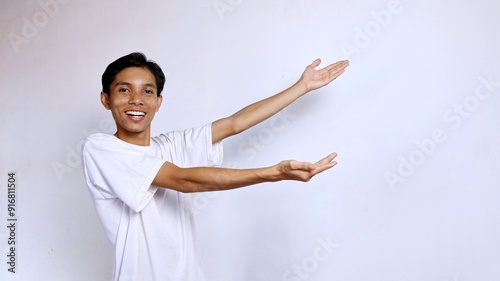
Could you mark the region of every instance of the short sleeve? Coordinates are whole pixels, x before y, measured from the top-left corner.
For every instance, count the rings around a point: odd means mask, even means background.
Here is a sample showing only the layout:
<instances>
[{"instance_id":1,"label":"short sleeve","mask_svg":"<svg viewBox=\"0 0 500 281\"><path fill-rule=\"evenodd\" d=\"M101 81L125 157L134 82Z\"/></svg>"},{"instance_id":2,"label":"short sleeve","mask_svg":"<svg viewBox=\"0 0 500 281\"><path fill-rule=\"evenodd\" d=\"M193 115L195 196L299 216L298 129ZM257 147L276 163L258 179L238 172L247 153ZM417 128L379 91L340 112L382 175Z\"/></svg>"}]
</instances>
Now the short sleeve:
<instances>
[{"instance_id":1,"label":"short sleeve","mask_svg":"<svg viewBox=\"0 0 500 281\"><path fill-rule=\"evenodd\" d=\"M83 147L82 152L83 167L87 183L94 200L106 200L119 199L135 211L138 212L142 210L152 198L158 187L151 186L153 180L165 161L148 154L134 146L121 141L111 136L103 134L96 134L88 137Z\"/></svg>"},{"instance_id":2,"label":"short sleeve","mask_svg":"<svg viewBox=\"0 0 500 281\"><path fill-rule=\"evenodd\" d=\"M211 123L198 128L194 128L183 131L175 131L160 135L152 139L162 147L162 151L168 152L168 155L164 155L164 158L181 167L210 166L217 166L221 164L223 160L223 147L222 142L212 144Z\"/></svg>"}]
</instances>

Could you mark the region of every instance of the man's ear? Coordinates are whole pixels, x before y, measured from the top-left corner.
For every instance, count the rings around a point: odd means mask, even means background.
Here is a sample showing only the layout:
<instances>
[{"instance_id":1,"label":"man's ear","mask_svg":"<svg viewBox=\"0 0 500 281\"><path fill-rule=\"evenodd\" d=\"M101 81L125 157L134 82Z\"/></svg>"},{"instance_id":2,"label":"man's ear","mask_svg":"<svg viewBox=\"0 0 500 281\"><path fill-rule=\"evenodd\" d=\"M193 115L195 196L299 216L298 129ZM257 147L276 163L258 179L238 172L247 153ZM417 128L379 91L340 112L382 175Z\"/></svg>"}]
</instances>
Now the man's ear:
<instances>
[{"instance_id":1,"label":"man's ear","mask_svg":"<svg viewBox=\"0 0 500 281\"><path fill-rule=\"evenodd\" d=\"M106 109L110 110L110 104L109 97L110 99L110 94L104 93L106 92L101 92L100 98L101 100L101 102Z\"/></svg>"},{"instance_id":2,"label":"man's ear","mask_svg":"<svg viewBox=\"0 0 500 281\"><path fill-rule=\"evenodd\" d=\"M158 106L156 112L158 112L161 106L163 100L163 96L159 95L161 96L158 96Z\"/></svg>"}]
</instances>

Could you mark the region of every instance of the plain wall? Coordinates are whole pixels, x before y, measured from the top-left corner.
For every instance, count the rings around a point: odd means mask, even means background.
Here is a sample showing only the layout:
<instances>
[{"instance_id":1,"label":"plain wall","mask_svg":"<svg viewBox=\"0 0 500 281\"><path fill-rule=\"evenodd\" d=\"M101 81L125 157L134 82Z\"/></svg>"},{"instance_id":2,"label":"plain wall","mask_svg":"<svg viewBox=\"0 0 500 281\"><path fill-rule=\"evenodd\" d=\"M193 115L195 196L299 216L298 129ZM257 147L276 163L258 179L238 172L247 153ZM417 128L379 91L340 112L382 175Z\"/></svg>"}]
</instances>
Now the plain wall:
<instances>
[{"instance_id":1,"label":"plain wall","mask_svg":"<svg viewBox=\"0 0 500 281\"><path fill-rule=\"evenodd\" d=\"M284 159L315 161L336 150L339 164L308 183L288 182L271 183L230 191L196 195L194 209L199 243L209 281L255 280L500 281L500 110L499 2L494 0L466 1L357 0L279 1L216 0L165 1L2 0L0 4L1 115L0 202L0 280L110 280L112 249L99 222L83 178L79 152L84 137L95 132L113 133L115 129L110 113L99 102L101 74L110 62L130 52L141 51L161 65L167 75L164 103L153 124L153 134L199 126L234 113L242 107L292 86L307 65L320 56L322 65L349 58L349 69L330 85L303 97L278 115L226 141L224 167L246 168L273 165ZM16 274L8 272L8 238L7 185L9 172L16 172Z\"/></svg>"}]
</instances>

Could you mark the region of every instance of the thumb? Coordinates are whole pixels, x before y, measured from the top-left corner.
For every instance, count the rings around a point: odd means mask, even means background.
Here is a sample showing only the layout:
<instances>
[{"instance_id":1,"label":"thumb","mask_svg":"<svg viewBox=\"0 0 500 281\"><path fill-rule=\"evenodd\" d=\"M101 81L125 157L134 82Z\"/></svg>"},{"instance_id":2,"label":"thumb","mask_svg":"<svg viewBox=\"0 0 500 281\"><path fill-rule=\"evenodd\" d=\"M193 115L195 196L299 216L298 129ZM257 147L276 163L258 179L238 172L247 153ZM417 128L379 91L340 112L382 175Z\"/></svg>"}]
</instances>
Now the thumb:
<instances>
[{"instance_id":1,"label":"thumb","mask_svg":"<svg viewBox=\"0 0 500 281\"><path fill-rule=\"evenodd\" d=\"M315 68L321 64L321 60L322 59L318 58L312 62L311 67L314 68Z\"/></svg>"}]
</instances>

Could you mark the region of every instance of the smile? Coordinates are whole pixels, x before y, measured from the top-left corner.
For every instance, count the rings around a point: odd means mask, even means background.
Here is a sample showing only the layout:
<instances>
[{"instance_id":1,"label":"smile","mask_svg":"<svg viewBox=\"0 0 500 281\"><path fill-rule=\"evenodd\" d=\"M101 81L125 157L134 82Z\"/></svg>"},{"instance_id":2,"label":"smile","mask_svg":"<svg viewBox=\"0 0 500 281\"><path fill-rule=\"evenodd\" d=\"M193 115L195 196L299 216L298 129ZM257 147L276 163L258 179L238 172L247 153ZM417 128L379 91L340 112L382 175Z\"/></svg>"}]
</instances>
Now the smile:
<instances>
[{"instance_id":1,"label":"smile","mask_svg":"<svg viewBox=\"0 0 500 281\"><path fill-rule=\"evenodd\" d=\"M126 111L125 113L130 116L145 116L146 114L145 112L137 111Z\"/></svg>"}]
</instances>

